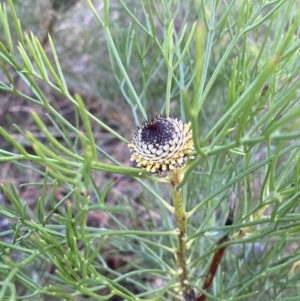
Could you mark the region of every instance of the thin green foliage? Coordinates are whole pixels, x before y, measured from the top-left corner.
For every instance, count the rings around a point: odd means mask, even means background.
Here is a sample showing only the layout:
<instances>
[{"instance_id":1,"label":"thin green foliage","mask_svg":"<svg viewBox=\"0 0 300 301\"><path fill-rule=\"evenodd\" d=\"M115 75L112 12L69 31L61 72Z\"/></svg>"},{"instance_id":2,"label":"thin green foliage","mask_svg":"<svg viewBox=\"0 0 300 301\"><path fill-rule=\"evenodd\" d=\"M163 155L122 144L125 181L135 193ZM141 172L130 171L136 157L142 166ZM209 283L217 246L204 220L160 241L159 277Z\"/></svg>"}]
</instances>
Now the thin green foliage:
<instances>
[{"instance_id":1,"label":"thin green foliage","mask_svg":"<svg viewBox=\"0 0 300 301\"><path fill-rule=\"evenodd\" d=\"M59 23L54 31L42 37L38 28L27 29L28 12L22 3L9 0L0 5L0 92L18 104L18 108L29 107L23 120L5 118L0 128L1 138L0 161L7 173L1 182L0 218L10 223L0 234L0 300L82 300L86 297L96 300L183 300L182 287L191 288L196 296L201 293L211 300L298 300L299 284L299 204L299 74L299 16L298 1L275 0L271 1L141 1L137 0L123 1L82 1L64 13L63 22L71 22L73 16L83 9L90 23L80 24L84 34L72 36L62 30L74 23ZM130 166L127 144L135 131L135 126L154 114L181 117L184 121L191 122L195 147L181 183L169 190L169 178L155 178L144 170ZM225 247L226 251L209 291L202 288L214 253ZM78 49L89 58L80 72L67 68L79 65L74 54ZM233 224L224 226L231 203L236 204ZM177 228L173 215L183 213L181 227ZM97 94L100 110L95 112L94 99L88 101ZM73 113L72 118L63 112L61 102ZM217 241L227 234L229 240L218 246ZM30 188L36 192L32 198L25 194ZM23 181L10 175L14 169ZM184 262L178 253L180 247L185 256ZM94 76L85 77L89 68ZM178 241L180 230L186 234ZM65 52L72 58L67 62ZM126 153L124 160L118 153ZM172 195L176 202L173 207Z\"/></svg>"}]
</instances>

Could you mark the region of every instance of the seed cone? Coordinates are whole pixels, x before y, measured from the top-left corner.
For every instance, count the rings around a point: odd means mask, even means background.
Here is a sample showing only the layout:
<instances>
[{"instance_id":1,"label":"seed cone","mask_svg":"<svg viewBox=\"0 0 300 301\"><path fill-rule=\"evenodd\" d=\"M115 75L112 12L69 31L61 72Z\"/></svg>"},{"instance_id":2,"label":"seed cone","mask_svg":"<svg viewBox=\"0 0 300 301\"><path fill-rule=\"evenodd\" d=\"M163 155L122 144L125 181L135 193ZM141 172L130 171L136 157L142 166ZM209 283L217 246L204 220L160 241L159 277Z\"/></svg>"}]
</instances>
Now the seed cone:
<instances>
[{"instance_id":1,"label":"seed cone","mask_svg":"<svg viewBox=\"0 0 300 301\"><path fill-rule=\"evenodd\" d=\"M161 117L152 118L143 123L142 127L139 128L131 142L128 146L130 150L131 154L130 160L137 162L137 167L144 168L149 172L161 176L167 175L175 169L184 167L187 163L187 155L194 150L192 136L191 123L186 123L176 118L167 117L159 116Z\"/></svg>"}]
</instances>

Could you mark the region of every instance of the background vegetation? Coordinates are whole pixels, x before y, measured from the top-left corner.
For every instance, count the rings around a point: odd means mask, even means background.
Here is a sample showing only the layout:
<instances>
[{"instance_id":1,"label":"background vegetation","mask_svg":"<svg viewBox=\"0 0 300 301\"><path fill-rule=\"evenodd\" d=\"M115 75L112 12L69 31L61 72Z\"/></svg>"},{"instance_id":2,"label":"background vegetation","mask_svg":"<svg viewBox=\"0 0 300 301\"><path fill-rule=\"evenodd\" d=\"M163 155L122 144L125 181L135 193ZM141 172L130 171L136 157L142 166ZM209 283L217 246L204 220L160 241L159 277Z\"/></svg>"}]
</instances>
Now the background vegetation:
<instances>
[{"instance_id":1,"label":"background vegetation","mask_svg":"<svg viewBox=\"0 0 300 301\"><path fill-rule=\"evenodd\" d=\"M183 182L184 204L188 213L188 258L189 282L196 293L200 292L219 238L229 231L230 240L207 300L298 300L300 287L299 270L299 145L300 88L299 67L299 0L211 1L68 0L2 1L0 13L0 91L1 95L0 142L0 174L2 189L0 196L0 300L181 300L177 283L178 273L175 257L177 236L169 185L132 166L127 145L137 126L150 115L165 113L192 122L196 158L188 168ZM234 223L228 227L223 226L231 203L236 203Z\"/></svg>"}]
</instances>

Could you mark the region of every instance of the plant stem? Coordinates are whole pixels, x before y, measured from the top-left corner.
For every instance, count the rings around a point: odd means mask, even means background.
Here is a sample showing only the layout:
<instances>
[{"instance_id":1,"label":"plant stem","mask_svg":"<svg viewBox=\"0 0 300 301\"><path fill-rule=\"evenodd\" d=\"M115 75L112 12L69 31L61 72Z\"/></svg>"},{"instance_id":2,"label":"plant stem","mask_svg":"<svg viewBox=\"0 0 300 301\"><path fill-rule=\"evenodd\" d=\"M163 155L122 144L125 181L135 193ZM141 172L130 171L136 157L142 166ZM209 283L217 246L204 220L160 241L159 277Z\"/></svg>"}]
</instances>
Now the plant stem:
<instances>
[{"instance_id":1,"label":"plant stem","mask_svg":"<svg viewBox=\"0 0 300 301\"><path fill-rule=\"evenodd\" d=\"M209 272L202 287L203 290L207 291L210 287L211 285L223 255L227 246L224 246L216 251L216 253L215 253L209 269ZM207 296L202 293L200 293L197 298L197 301L205 301ZM226 236L220 239L217 244L220 245L229 240L229 238L227 234Z\"/></svg>"},{"instance_id":2,"label":"plant stem","mask_svg":"<svg viewBox=\"0 0 300 301\"><path fill-rule=\"evenodd\" d=\"M217 250L214 255L213 259L209 268L208 274L202 287L203 290L206 291L209 289L215 276L217 269L220 263L227 246L226 244L225 246ZM236 203L232 202L229 209L229 213L225 223L225 226L229 226L233 224L234 213L235 209L235 204ZM227 233L224 237L218 240L217 245L221 245L226 242L230 240L228 235ZM201 292L197 297L196 301L204 301L206 300L206 296L205 294Z\"/></svg>"},{"instance_id":3,"label":"plant stem","mask_svg":"<svg viewBox=\"0 0 300 301\"><path fill-rule=\"evenodd\" d=\"M182 181L183 173L178 170L174 170L174 172L169 176L172 189L172 194L174 209L174 214L176 219L177 227L179 231L178 237L176 257L177 261L177 266L179 273L180 271L179 278L180 286L184 297L186 298L192 294L191 286L188 283L188 274L186 264L186 250L187 252L186 242L187 218L185 209L183 205L183 200L182 189L176 189L177 185Z\"/></svg>"}]
</instances>

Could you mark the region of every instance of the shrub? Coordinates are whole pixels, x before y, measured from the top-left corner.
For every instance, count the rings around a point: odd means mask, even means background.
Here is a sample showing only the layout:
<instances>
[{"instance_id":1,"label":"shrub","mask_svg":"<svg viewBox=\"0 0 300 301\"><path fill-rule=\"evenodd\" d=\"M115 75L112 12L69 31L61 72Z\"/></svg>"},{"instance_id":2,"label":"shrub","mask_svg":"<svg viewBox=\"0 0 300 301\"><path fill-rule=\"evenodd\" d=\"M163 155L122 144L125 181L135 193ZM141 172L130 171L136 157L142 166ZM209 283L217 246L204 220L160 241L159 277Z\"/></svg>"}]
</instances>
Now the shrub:
<instances>
[{"instance_id":1,"label":"shrub","mask_svg":"<svg viewBox=\"0 0 300 301\"><path fill-rule=\"evenodd\" d=\"M0 58L0 88L2 97L1 146L0 152L2 187L0 210L1 218L0 300L206 300L298 300L299 284L299 185L299 74L299 12L297 0L251 1L115 1L111 0L97 1L49 1L31 2L10 0L0 6L1 29ZM162 151L153 152L152 138L162 139Z\"/></svg>"}]
</instances>

